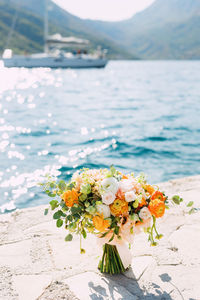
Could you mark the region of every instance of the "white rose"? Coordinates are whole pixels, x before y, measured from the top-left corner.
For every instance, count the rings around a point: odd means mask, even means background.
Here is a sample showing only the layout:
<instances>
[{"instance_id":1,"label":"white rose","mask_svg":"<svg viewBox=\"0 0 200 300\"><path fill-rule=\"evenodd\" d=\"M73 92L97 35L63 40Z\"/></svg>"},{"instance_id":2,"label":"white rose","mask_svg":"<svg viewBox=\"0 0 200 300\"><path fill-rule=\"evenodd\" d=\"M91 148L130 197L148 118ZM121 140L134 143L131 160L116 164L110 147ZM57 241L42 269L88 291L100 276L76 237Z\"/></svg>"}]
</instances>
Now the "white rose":
<instances>
[{"instance_id":1,"label":"white rose","mask_svg":"<svg viewBox=\"0 0 200 300\"><path fill-rule=\"evenodd\" d=\"M109 218L110 216L110 210L109 206L108 206L104 204L98 204L96 207L98 212L101 214L103 214L104 218Z\"/></svg>"},{"instance_id":2,"label":"white rose","mask_svg":"<svg viewBox=\"0 0 200 300\"><path fill-rule=\"evenodd\" d=\"M133 190L134 186L135 183L133 179L122 179L119 184L119 187L123 193L129 192L129 191Z\"/></svg>"},{"instance_id":3,"label":"white rose","mask_svg":"<svg viewBox=\"0 0 200 300\"><path fill-rule=\"evenodd\" d=\"M76 184L76 188L79 189L80 189L81 186L83 182L83 180L80 174L79 175L79 171L78 171L74 173L72 177L72 182L73 180Z\"/></svg>"},{"instance_id":4,"label":"white rose","mask_svg":"<svg viewBox=\"0 0 200 300\"><path fill-rule=\"evenodd\" d=\"M105 192L102 196L102 202L106 204L107 205L109 205L113 203L115 199L115 194L114 194L110 192L106 193Z\"/></svg>"},{"instance_id":5,"label":"white rose","mask_svg":"<svg viewBox=\"0 0 200 300\"><path fill-rule=\"evenodd\" d=\"M114 177L110 177L105 179L101 182L101 186L100 188L103 192L104 194L104 192L107 193L111 192L112 193L115 195L117 193L118 187L118 182Z\"/></svg>"},{"instance_id":6,"label":"white rose","mask_svg":"<svg viewBox=\"0 0 200 300\"><path fill-rule=\"evenodd\" d=\"M130 192L126 192L125 195L125 199L127 202L131 202L135 200L136 199L136 195L134 191L128 191Z\"/></svg>"},{"instance_id":7,"label":"white rose","mask_svg":"<svg viewBox=\"0 0 200 300\"><path fill-rule=\"evenodd\" d=\"M139 217L144 220L146 220L150 218L151 216L151 214L148 208L147 207L143 207L140 211L139 213Z\"/></svg>"}]
</instances>

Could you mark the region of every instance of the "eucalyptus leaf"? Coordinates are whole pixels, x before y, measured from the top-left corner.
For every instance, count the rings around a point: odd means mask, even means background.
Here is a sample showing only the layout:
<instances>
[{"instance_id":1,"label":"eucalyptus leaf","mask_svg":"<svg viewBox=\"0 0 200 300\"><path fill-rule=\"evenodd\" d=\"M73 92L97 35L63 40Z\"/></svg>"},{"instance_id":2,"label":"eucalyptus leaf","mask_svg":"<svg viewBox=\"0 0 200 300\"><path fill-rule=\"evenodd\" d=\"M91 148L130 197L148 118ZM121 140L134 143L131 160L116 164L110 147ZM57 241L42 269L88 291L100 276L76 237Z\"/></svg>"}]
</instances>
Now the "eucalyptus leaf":
<instances>
[{"instance_id":1,"label":"eucalyptus leaf","mask_svg":"<svg viewBox=\"0 0 200 300\"><path fill-rule=\"evenodd\" d=\"M55 197L56 196L55 193L49 192L48 195L50 197Z\"/></svg>"},{"instance_id":2,"label":"eucalyptus leaf","mask_svg":"<svg viewBox=\"0 0 200 300\"><path fill-rule=\"evenodd\" d=\"M66 184L64 180L61 180L58 185L58 188L62 191L64 191L66 188Z\"/></svg>"},{"instance_id":3,"label":"eucalyptus leaf","mask_svg":"<svg viewBox=\"0 0 200 300\"><path fill-rule=\"evenodd\" d=\"M187 207L191 207L194 203L195 202L191 201L187 204Z\"/></svg>"},{"instance_id":4,"label":"eucalyptus leaf","mask_svg":"<svg viewBox=\"0 0 200 300\"><path fill-rule=\"evenodd\" d=\"M180 205L180 197L178 195L174 195L172 198L173 202L178 205Z\"/></svg>"},{"instance_id":5,"label":"eucalyptus leaf","mask_svg":"<svg viewBox=\"0 0 200 300\"><path fill-rule=\"evenodd\" d=\"M110 242L113 240L115 235L113 234L109 241Z\"/></svg>"},{"instance_id":6,"label":"eucalyptus leaf","mask_svg":"<svg viewBox=\"0 0 200 300\"><path fill-rule=\"evenodd\" d=\"M52 200L51 202L50 200L51 209L54 210L55 208L59 206L58 201L56 200Z\"/></svg>"},{"instance_id":7,"label":"eucalyptus leaf","mask_svg":"<svg viewBox=\"0 0 200 300\"><path fill-rule=\"evenodd\" d=\"M52 188L56 188L56 184L52 182L51 184L50 182L50 187Z\"/></svg>"},{"instance_id":8,"label":"eucalyptus leaf","mask_svg":"<svg viewBox=\"0 0 200 300\"><path fill-rule=\"evenodd\" d=\"M195 209L193 208L188 212L191 216L191 214L195 213Z\"/></svg>"},{"instance_id":9,"label":"eucalyptus leaf","mask_svg":"<svg viewBox=\"0 0 200 300\"><path fill-rule=\"evenodd\" d=\"M83 238L86 239L87 235L86 231L85 230L84 228L81 233L82 233Z\"/></svg>"},{"instance_id":10,"label":"eucalyptus leaf","mask_svg":"<svg viewBox=\"0 0 200 300\"><path fill-rule=\"evenodd\" d=\"M58 219L56 223L57 228L58 227L61 227L63 224L63 220L62 219Z\"/></svg>"},{"instance_id":11,"label":"eucalyptus leaf","mask_svg":"<svg viewBox=\"0 0 200 300\"><path fill-rule=\"evenodd\" d=\"M73 237L72 234L68 234L65 238L65 241L72 241Z\"/></svg>"},{"instance_id":12,"label":"eucalyptus leaf","mask_svg":"<svg viewBox=\"0 0 200 300\"><path fill-rule=\"evenodd\" d=\"M63 217L67 215L63 214L64 213L60 210L58 210L58 211L54 213L53 218L56 219L60 219L61 216L63 216Z\"/></svg>"}]
</instances>

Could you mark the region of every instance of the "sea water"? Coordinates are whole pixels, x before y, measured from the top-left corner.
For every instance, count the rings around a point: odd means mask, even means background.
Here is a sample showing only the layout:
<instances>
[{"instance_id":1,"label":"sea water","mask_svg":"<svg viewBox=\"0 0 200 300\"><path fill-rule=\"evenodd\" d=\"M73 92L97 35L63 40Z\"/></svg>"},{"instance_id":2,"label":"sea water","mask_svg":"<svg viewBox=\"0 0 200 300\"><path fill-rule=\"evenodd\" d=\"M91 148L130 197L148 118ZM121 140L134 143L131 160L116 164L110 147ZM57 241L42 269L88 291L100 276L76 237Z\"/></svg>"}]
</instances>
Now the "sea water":
<instances>
[{"instance_id":1,"label":"sea water","mask_svg":"<svg viewBox=\"0 0 200 300\"><path fill-rule=\"evenodd\" d=\"M101 168L108 167L112 164L118 169L126 173L133 171L137 175L142 171L148 174L149 182L154 183L200 173L200 61L111 61L105 69L84 69L80 70L64 69L12 69L0 68L0 201L1 212L5 212L13 209L44 204L49 201L37 185L47 173L68 180L73 172L84 167L93 168Z\"/></svg>"}]
</instances>

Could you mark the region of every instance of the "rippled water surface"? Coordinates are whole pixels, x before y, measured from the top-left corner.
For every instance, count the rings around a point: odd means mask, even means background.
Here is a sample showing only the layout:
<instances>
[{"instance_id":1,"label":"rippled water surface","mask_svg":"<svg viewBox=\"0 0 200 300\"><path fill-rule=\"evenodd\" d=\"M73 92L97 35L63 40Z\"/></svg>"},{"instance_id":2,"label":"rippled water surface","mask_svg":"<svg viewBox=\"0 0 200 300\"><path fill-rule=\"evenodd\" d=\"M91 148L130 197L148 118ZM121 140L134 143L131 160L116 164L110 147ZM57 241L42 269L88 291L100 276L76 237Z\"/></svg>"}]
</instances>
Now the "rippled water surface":
<instances>
[{"instance_id":1,"label":"rippled water surface","mask_svg":"<svg viewBox=\"0 0 200 300\"><path fill-rule=\"evenodd\" d=\"M66 179L77 169L84 167L96 168L107 167L112 164L124 172L134 171L136 174L144 170L149 176L149 180L153 183L200 173L200 62L191 61L151 62L127 61L125 62L110 62L105 69L79 70L21 69L10 69L0 68L0 206L2 211L12 210L16 207L26 207L42 204L48 201L35 184L48 172Z\"/></svg>"}]
</instances>

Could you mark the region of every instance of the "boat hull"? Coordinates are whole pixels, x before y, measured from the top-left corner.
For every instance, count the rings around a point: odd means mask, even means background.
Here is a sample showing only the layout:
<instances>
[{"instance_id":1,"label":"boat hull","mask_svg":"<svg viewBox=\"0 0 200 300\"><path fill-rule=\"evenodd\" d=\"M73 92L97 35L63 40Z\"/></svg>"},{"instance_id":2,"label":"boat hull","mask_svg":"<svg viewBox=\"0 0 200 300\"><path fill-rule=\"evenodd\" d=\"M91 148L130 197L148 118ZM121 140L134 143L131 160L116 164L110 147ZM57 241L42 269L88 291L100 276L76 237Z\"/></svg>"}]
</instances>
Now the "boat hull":
<instances>
[{"instance_id":1,"label":"boat hull","mask_svg":"<svg viewBox=\"0 0 200 300\"><path fill-rule=\"evenodd\" d=\"M7 58L3 58L4 66L9 68L12 67L36 68L42 67L45 68L102 68L106 66L107 62L107 60L103 58L77 58L55 57L40 57L42 58L36 57L24 57L16 56L18 57Z\"/></svg>"}]
</instances>

